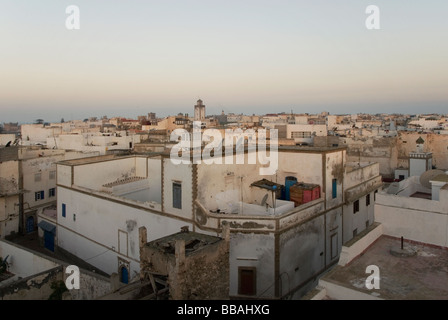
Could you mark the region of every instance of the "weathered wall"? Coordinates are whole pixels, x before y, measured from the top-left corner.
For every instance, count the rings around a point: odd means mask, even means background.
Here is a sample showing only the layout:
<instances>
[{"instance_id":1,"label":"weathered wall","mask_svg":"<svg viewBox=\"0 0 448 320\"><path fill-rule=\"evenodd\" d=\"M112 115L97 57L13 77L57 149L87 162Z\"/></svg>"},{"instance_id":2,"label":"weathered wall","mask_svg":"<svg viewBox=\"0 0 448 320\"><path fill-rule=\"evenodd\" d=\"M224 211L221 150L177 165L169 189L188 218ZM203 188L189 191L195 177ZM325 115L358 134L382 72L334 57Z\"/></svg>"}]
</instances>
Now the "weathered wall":
<instances>
[{"instance_id":1,"label":"weathered wall","mask_svg":"<svg viewBox=\"0 0 448 320\"><path fill-rule=\"evenodd\" d=\"M343 199L343 188L345 169L344 170L345 158L345 150L341 150L341 151L329 153L325 155L326 159L325 170L321 175L325 175L325 181L326 183L324 192L326 193L327 208L335 207L341 204ZM332 182L333 178L337 180L337 196L333 200L332 193Z\"/></svg>"},{"instance_id":2,"label":"weathered wall","mask_svg":"<svg viewBox=\"0 0 448 320\"><path fill-rule=\"evenodd\" d=\"M375 221L382 223L383 225L384 234L396 237L402 236L406 239L432 244L445 247L448 247L448 189L445 185L440 191L440 201L403 197L382 193L378 193L376 197L375 210Z\"/></svg>"},{"instance_id":3,"label":"weathered wall","mask_svg":"<svg viewBox=\"0 0 448 320\"><path fill-rule=\"evenodd\" d=\"M408 168L408 158L410 152L415 152L417 147L416 141L421 137L424 141L423 148L423 152L433 152L433 165L437 168L444 169L448 169L448 136L434 133L420 133L399 131L397 137L385 137L341 138L342 142L348 146L347 157L348 161L371 161L380 163L380 173L383 175L393 175L394 169L399 167Z\"/></svg>"},{"instance_id":4,"label":"weathered wall","mask_svg":"<svg viewBox=\"0 0 448 320\"><path fill-rule=\"evenodd\" d=\"M360 255L374 242L383 234L383 224L376 223L368 228L371 228L366 230L365 234L361 234L354 238L343 246L341 250L340 258L338 262L338 265L344 266L350 263L354 259Z\"/></svg>"},{"instance_id":5,"label":"weathered wall","mask_svg":"<svg viewBox=\"0 0 448 320\"><path fill-rule=\"evenodd\" d=\"M13 143L15 141L16 137L16 135L14 134L0 134L0 146L4 146L5 145L9 142Z\"/></svg>"},{"instance_id":6,"label":"weathered wall","mask_svg":"<svg viewBox=\"0 0 448 320\"><path fill-rule=\"evenodd\" d=\"M38 142L45 143L47 138L52 138L58 136L63 130L59 127L44 127L43 125L35 124L22 124L21 127L21 136L23 141Z\"/></svg>"},{"instance_id":7,"label":"weathered wall","mask_svg":"<svg viewBox=\"0 0 448 320\"><path fill-rule=\"evenodd\" d=\"M86 270L80 269L80 289L75 289L69 290L71 300L92 300L110 293L113 288L110 279ZM65 266L64 269L64 281L68 275L65 271Z\"/></svg>"},{"instance_id":8,"label":"weathered wall","mask_svg":"<svg viewBox=\"0 0 448 320\"><path fill-rule=\"evenodd\" d=\"M189 225L192 229L192 225L183 221L157 214L152 214L145 210L117 201L95 197L84 193L58 187L58 245L64 249L83 259L89 259L89 263L103 271L110 274L118 271L118 256L130 262L130 277L135 275L134 271L139 272L139 265L138 228L145 225L148 230L148 237L150 241L179 231L182 226ZM66 203L66 218L61 217L62 203ZM76 213L76 222L72 219Z\"/></svg>"},{"instance_id":9,"label":"weathered wall","mask_svg":"<svg viewBox=\"0 0 448 320\"><path fill-rule=\"evenodd\" d=\"M346 171L344 179L344 188L350 188L358 185L361 183L371 179L379 175L380 174L379 165L378 163L361 163L358 167L357 163L348 163L346 167Z\"/></svg>"},{"instance_id":10,"label":"weathered wall","mask_svg":"<svg viewBox=\"0 0 448 320\"><path fill-rule=\"evenodd\" d=\"M295 227L281 234L279 242L280 255L279 259L280 267L279 278L280 276L280 283L279 294L284 295L309 280L309 278L325 267L325 239L324 216L320 216L310 221Z\"/></svg>"},{"instance_id":11,"label":"weathered wall","mask_svg":"<svg viewBox=\"0 0 448 320\"><path fill-rule=\"evenodd\" d=\"M0 287L0 296L2 300L47 300L54 291L51 287L52 283L63 279L62 267L59 266L19 280L4 287Z\"/></svg>"},{"instance_id":12,"label":"weathered wall","mask_svg":"<svg viewBox=\"0 0 448 320\"><path fill-rule=\"evenodd\" d=\"M399 152L399 148L397 146L397 137L364 137L362 138L341 138L343 143L348 146L347 153L347 161L354 162L375 162L379 163L379 169L381 174L386 175L392 175L395 168L399 166L398 160L406 156Z\"/></svg>"},{"instance_id":13,"label":"weathered wall","mask_svg":"<svg viewBox=\"0 0 448 320\"><path fill-rule=\"evenodd\" d=\"M20 277L24 278L29 276L35 274L54 268L58 266L58 264L50 260L44 258L29 251L23 249L19 247L14 244L4 240L0 240L0 256L4 258L9 254L8 262L10 266L10 272L16 275L16 277Z\"/></svg>"},{"instance_id":14,"label":"weathered wall","mask_svg":"<svg viewBox=\"0 0 448 320\"><path fill-rule=\"evenodd\" d=\"M275 262L275 238L273 234L243 233L232 233L230 237L230 255L229 259L230 267L230 285L229 292L230 296L238 296L238 267L256 267L256 297L262 298L274 297L275 293L275 274L274 270Z\"/></svg>"},{"instance_id":15,"label":"weathered wall","mask_svg":"<svg viewBox=\"0 0 448 320\"><path fill-rule=\"evenodd\" d=\"M162 178L162 160L159 158L149 158L145 161L147 161L147 166L148 170L147 175L149 178L149 196L154 202L162 203L162 188L161 184Z\"/></svg>"},{"instance_id":16,"label":"weathered wall","mask_svg":"<svg viewBox=\"0 0 448 320\"><path fill-rule=\"evenodd\" d=\"M175 290L181 292L182 299L193 300L206 300L227 299L229 296L229 252L228 245L223 239L217 243L202 248L190 256L186 256L184 268L180 270L181 274L177 277L185 277L185 280L178 286L172 283L170 285L170 292L174 285Z\"/></svg>"},{"instance_id":17,"label":"weathered wall","mask_svg":"<svg viewBox=\"0 0 448 320\"><path fill-rule=\"evenodd\" d=\"M0 162L0 238L3 238L13 232L19 232L19 194L18 196L19 188L19 161L12 160L10 161L6 161ZM15 156L17 156L17 150L11 148ZM2 153L10 148L5 148L0 151Z\"/></svg>"},{"instance_id":18,"label":"weathered wall","mask_svg":"<svg viewBox=\"0 0 448 320\"><path fill-rule=\"evenodd\" d=\"M366 199L366 195L359 198L359 211L353 214L353 201L343 207L343 243L345 243L353 238L354 230L356 229L358 233L366 229L366 225L371 225L374 221L374 192L370 192L370 205L367 206Z\"/></svg>"},{"instance_id":19,"label":"weathered wall","mask_svg":"<svg viewBox=\"0 0 448 320\"><path fill-rule=\"evenodd\" d=\"M175 243L175 252L165 252L157 247L151 246L147 246L145 242L141 248L141 279L148 279L150 273L162 274L168 276L168 282L171 298L177 300L206 300L227 299L229 296L229 243L225 240L220 240L214 243L202 247L186 255L185 252L185 241L173 240Z\"/></svg>"},{"instance_id":20,"label":"weathered wall","mask_svg":"<svg viewBox=\"0 0 448 320\"><path fill-rule=\"evenodd\" d=\"M19 196L13 195L14 196L0 197L0 238L4 238L12 233L18 233L19 229L19 208L17 204L19 203Z\"/></svg>"},{"instance_id":21,"label":"weathered wall","mask_svg":"<svg viewBox=\"0 0 448 320\"><path fill-rule=\"evenodd\" d=\"M250 164L245 154L244 164L236 164L236 159L232 160L234 164L225 164L231 162L227 158L223 157L223 164L217 165L209 165L203 164L198 167L198 199L204 206L210 210L214 210L219 209L226 212L231 212L231 203L236 203L242 200L248 203L260 203L264 195L270 193L270 191L250 186L253 182L264 179L284 185L286 176L295 176L298 181L309 183L317 184L322 187L323 183L322 174L322 154L318 152L314 153L284 152L278 152L278 169L276 174L267 176L260 174L259 170L262 166L257 159L256 164ZM272 201L270 196L268 196L268 203L272 205ZM222 177L219 179L210 179L210 177Z\"/></svg>"},{"instance_id":22,"label":"weathered wall","mask_svg":"<svg viewBox=\"0 0 448 320\"><path fill-rule=\"evenodd\" d=\"M164 212L170 213L180 217L191 219L193 218L193 197L192 193L193 187L192 168L192 164L181 164L177 165L173 164L169 158L164 158L163 160L163 204ZM173 181L181 182L181 191L182 202L181 209L175 208L173 206Z\"/></svg>"},{"instance_id":23,"label":"weathered wall","mask_svg":"<svg viewBox=\"0 0 448 320\"><path fill-rule=\"evenodd\" d=\"M30 207L32 207L45 204L56 200L56 195L50 198L49 189L56 187L56 167L55 163L64 159L63 155L59 156L55 156L38 158L26 160L22 160L23 185L26 190L31 191L24 194L24 202L29 204ZM35 201L35 192L44 190L44 199ZM41 178L39 181L35 181L35 175L39 173ZM49 173L54 170L54 177L52 180Z\"/></svg>"},{"instance_id":24,"label":"weathered wall","mask_svg":"<svg viewBox=\"0 0 448 320\"><path fill-rule=\"evenodd\" d=\"M113 161L105 161L83 165L78 165L74 167L74 184L79 186L97 190L99 190L104 184L116 181L117 180L135 176L136 170L135 161L135 157L126 157L112 160Z\"/></svg>"}]
</instances>

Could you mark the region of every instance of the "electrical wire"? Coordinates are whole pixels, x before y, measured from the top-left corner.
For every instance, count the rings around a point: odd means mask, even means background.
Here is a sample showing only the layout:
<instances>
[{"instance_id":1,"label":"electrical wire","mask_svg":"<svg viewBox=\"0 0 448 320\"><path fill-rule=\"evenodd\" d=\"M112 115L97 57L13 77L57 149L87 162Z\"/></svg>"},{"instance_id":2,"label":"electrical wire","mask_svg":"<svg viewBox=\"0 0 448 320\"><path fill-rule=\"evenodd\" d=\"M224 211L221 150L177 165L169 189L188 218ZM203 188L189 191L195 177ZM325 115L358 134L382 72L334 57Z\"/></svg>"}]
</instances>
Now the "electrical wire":
<instances>
[{"instance_id":1,"label":"electrical wire","mask_svg":"<svg viewBox=\"0 0 448 320\"><path fill-rule=\"evenodd\" d=\"M111 249L107 249L107 250L101 253L87 259L83 259L84 261L88 261L92 259L102 255L109 251L113 251Z\"/></svg>"}]
</instances>

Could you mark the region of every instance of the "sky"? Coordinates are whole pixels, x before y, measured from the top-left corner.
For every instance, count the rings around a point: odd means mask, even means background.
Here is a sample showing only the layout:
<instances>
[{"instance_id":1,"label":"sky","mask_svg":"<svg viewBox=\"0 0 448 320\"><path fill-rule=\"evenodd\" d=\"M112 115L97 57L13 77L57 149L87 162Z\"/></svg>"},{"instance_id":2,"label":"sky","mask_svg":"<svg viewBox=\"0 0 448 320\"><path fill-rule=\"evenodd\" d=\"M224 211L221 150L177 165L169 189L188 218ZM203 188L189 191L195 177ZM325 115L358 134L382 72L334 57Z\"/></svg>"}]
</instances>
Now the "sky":
<instances>
[{"instance_id":1,"label":"sky","mask_svg":"<svg viewBox=\"0 0 448 320\"><path fill-rule=\"evenodd\" d=\"M199 98L205 102L207 115L224 113L264 114L276 112L315 113L327 111L333 114L364 113L448 113L448 1L394 0L316 0L312 1L220 0L121 0L0 0L0 122L32 122L37 119L53 122L107 115L134 118L154 111L159 117L184 113L193 114L194 106ZM66 7L76 4L80 11L80 30L68 30ZM370 14L366 13L367 5L376 5L379 9L380 30L369 30L364 23Z\"/></svg>"}]
</instances>

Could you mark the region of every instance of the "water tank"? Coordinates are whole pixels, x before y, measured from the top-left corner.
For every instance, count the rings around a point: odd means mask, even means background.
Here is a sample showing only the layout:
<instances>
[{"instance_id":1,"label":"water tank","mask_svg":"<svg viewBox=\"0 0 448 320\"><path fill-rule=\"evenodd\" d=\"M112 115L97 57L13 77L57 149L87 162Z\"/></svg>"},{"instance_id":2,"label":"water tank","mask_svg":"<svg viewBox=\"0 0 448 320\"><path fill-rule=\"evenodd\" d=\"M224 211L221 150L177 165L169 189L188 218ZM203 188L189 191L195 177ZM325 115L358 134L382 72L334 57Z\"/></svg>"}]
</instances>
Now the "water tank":
<instances>
[{"instance_id":1,"label":"water tank","mask_svg":"<svg viewBox=\"0 0 448 320\"><path fill-rule=\"evenodd\" d=\"M290 187L297 183L297 178L293 176L287 176L285 179L285 200L290 201Z\"/></svg>"}]
</instances>

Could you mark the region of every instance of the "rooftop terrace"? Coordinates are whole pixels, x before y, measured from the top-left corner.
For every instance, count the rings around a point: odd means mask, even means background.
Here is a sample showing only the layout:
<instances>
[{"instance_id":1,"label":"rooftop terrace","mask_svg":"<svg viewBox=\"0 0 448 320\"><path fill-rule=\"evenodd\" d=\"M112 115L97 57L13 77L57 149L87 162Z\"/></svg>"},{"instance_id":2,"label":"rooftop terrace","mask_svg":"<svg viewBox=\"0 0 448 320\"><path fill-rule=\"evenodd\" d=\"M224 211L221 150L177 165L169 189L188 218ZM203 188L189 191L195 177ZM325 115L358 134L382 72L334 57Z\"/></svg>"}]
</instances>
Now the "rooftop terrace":
<instances>
[{"instance_id":1,"label":"rooftop terrace","mask_svg":"<svg viewBox=\"0 0 448 320\"><path fill-rule=\"evenodd\" d=\"M362 294L376 297L381 299L402 300L448 300L448 248L437 247L419 243L404 241L404 247L415 251L416 255L407 257L398 257L391 254L391 249L400 247L400 239L398 239L383 235L361 255L346 266L337 266L322 278L324 281L340 287L354 290ZM380 273L380 288L369 290L365 287L365 281L368 275L365 268L370 265L375 265L379 267Z\"/></svg>"}]
</instances>

